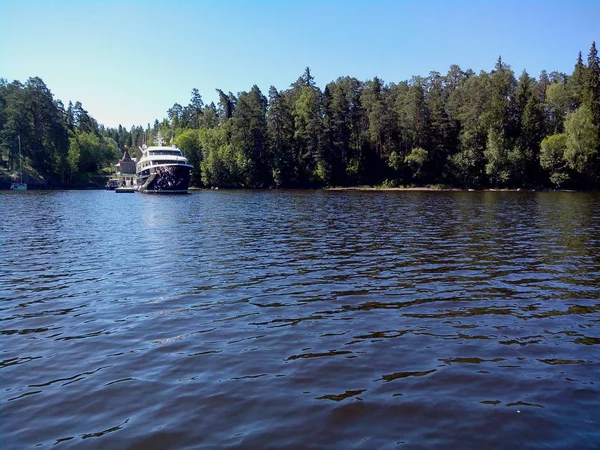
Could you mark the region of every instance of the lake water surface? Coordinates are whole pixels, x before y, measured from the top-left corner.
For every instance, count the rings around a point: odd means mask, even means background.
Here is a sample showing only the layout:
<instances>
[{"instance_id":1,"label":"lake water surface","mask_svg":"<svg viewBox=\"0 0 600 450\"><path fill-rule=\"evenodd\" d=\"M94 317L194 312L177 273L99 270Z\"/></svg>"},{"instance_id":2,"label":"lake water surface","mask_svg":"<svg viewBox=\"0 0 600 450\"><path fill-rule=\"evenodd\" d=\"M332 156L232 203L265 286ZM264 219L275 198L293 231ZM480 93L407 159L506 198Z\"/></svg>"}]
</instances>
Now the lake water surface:
<instances>
[{"instance_id":1,"label":"lake water surface","mask_svg":"<svg viewBox=\"0 0 600 450\"><path fill-rule=\"evenodd\" d=\"M0 192L0 442L3 449L24 448L286 448L600 448L600 193L204 191L185 196L117 195L111 191L30 192Z\"/></svg>"}]
</instances>

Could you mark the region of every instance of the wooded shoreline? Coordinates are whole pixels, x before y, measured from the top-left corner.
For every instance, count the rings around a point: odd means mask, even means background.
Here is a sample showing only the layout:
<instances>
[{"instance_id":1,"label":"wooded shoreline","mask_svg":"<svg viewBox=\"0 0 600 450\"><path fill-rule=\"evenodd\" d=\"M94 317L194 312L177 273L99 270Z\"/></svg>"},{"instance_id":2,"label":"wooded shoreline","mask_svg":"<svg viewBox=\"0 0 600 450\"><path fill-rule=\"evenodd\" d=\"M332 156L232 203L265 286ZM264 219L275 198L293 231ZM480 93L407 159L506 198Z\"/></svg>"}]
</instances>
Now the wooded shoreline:
<instances>
[{"instance_id":1,"label":"wooded shoreline","mask_svg":"<svg viewBox=\"0 0 600 450\"><path fill-rule=\"evenodd\" d=\"M134 158L139 157L141 144L151 145L158 134L181 149L193 167L190 184L203 187L238 188L313 188L368 186L388 188L415 185L439 185L462 189L526 189L557 188L586 190L600 187L600 60L593 42L585 62L580 51L571 74L542 71L537 79L525 71L517 78L510 66L499 57L492 71L477 73L452 65L445 76L437 72L399 82L385 82L377 77L364 81L345 75L319 88L309 68L287 89L279 90L272 86L266 97L255 84L248 92L230 93L217 89L219 102L205 105L198 89L192 89L189 105L173 104L164 118L146 126L107 128L99 124L78 101L64 105L37 76L23 82L0 79L0 172L18 167L17 139L22 143L24 177L39 175L42 185L72 187L93 187L99 183L95 178L109 175L126 148Z\"/></svg>"}]
</instances>

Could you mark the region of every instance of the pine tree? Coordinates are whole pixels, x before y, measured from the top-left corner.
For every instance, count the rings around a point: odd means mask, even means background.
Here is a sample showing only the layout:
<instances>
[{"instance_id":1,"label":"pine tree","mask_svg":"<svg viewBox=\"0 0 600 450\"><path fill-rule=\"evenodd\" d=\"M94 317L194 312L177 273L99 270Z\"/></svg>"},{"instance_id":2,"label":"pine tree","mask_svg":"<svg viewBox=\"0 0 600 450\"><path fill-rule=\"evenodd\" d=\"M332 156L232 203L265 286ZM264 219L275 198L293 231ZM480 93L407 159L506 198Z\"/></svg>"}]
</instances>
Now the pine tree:
<instances>
[{"instance_id":1,"label":"pine tree","mask_svg":"<svg viewBox=\"0 0 600 450\"><path fill-rule=\"evenodd\" d=\"M218 113L222 123L227 120L233 117L237 100L230 91L229 95L225 94L221 89L216 89L217 93L219 94Z\"/></svg>"},{"instance_id":2,"label":"pine tree","mask_svg":"<svg viewBox=\"0 0 600 450\"><path fill-rule=\"evenodd\" d=\"M191 128L199 129L201 124L201 118L204 104L201 96L197 88L193 88L191 95L190 104L188 105L190 121Z\"/></svg>"},{"instance_id":3,"label":"pine tree","mask_svg":"<svg viewBox=\"0 0 600 450\"><path fill-rule=\"evenodd\" d=\"M315 90L305 86L301 90L298 99L295 101L292 112L294 119L294 132L295 153L297 158L299 171L299 181L303 186L319 185L324 181L318 176L317 165L320 154L320 141L321 124L319 110L319 99Z\"/></svg>"},{"instance_id":4,"label":"pine tree","mask_svg":"<svg viewBox=\"0 0 600 450\"><path fill-rule=\"evenodd\" d=\"M285 97L272 85L269 90L269 107L267 115L267 122L270 152L272 159L272 176L275 185L279 187L289 187L293 186L296 180L296 170L294 158L292 153L293 145L293 121L291 113Z\"/></svg>"},{"instance_id":5,"label":"pine tree","mask_svg":"<svg viewBox=\"0 0 600 450\"><path fill-rule=\"evenodd\" d=\"M249 92L242 92L239 96L233 119L231 141L235 151L239 153L242 163L242 175L244 185L248 187L265 187L271 184L271 176L269 164L268 140L266 116L267 108L267 100L255 84Z\"/></svg>"},{"instance_id":6,"label":"pine tree","mask_svg":"<svg viewBox=\"0 0 600 450\"><path fill-rule=\"evenodd\" d=\"M586 76L586 68L583 62L582 56L581 52L579 52L572 76L569 79L567 86L569 90L572 101L571 111L575 110L582 104L583 100L583 94L585 86Z\"/></svg>"},{"instance_id":7,"label":"pine tree","mask_svg":"<svg viewBox=\"0 0 600 450\"><path fill-rule=\"evenodd\" d=\"M593 42L588 55L587 64L587 69L585 74L585 78L583 99L584 103L588 105L591 111L592 117L592 121L596 127L600 127L600 59L599 59L595 43Z\"/></svg>"},{"instance_id":8,"label":"pine tree","mask_svg":"<svg viewBox=\"0 0 600 450\"><path fill-rule=\"evenodd\" d=\"M183 108L181 104L175 103L167 112L167 116L170 121L170 125L173 130L180 128L184 124L182 123L183 115Z\"/></svg>"}]
</instances>

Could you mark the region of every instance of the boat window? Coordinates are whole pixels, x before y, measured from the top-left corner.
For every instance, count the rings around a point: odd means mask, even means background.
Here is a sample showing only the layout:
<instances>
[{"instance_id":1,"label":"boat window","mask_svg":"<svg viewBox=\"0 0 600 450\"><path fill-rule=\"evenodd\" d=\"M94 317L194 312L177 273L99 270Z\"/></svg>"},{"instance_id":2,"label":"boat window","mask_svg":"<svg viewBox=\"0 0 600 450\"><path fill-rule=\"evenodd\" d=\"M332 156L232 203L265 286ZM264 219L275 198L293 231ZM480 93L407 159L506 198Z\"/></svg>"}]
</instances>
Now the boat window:
<instances>
[{"instance_id":1,"label":"boat window","mask_svg":"<svg viewBox=\"0 0 600 450\"><path fill-rule=\"evenodd\" d=\"M176 150L172 151L161 150L159 151L149 151L150 155L157 155L182 156L181 152Z\"/></svg>"},{"instance_id":2,"label":"boat window","mask_svg":"<svg viewBox=\"0 0 600 450\"><path fill-rule=\"evenodd\" d=\"M170 160L160 160L158 161L152 161L152 165L157 165L174 164L180 164L181 162L182 161Z\"/></svg>"}]
</instances>

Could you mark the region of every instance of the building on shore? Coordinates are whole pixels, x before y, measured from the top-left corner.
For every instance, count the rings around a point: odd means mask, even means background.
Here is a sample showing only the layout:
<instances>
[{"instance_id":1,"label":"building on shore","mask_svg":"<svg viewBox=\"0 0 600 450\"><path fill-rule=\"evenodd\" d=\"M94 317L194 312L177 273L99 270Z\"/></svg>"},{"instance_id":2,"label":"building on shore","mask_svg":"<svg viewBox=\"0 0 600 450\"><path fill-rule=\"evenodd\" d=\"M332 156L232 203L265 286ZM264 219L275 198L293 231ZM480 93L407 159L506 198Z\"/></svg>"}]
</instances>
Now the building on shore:
<instances>
[{"instance_id":1,"label":"building on shore","mask_svg":"<svg viewBox=\"0 0 600 450\"><path fill-rule=\"evenodd\" d=\"M125 186L129 187L134 185L135 181L136 167L136 161L130 157L127 149L125 149L122 157L116 165L116 174L120 181L121 186Z\"/></svg>"}]
</instances>

